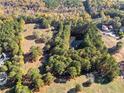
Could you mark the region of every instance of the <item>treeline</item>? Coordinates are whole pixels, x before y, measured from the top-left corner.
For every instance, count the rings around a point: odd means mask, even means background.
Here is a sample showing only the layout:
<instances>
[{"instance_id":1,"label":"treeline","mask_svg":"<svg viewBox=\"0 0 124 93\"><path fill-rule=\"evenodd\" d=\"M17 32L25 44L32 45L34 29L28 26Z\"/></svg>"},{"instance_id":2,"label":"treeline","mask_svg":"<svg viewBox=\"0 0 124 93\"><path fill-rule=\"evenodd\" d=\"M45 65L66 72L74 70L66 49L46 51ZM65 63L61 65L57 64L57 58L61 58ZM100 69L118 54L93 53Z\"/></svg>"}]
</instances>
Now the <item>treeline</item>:
<instances>
[{"instance_id":1,"label":"treeline","mask_svg":"<svg viewBox=\"0 0 124 93\"><path fill-rule=\"evenodd\" d=\"M10 18L6 19L1 19L0 22L0 53L5 52L10 52L13 56L21 53L22 51L20 46L22 38L21 34L19 34L23 31L23 27L24 21L20 19L21 20L17 20L12 18L8 19Z\"/></svg>"},{"instance_id":2,"label":"treeline","mask_svg":"<svg viewBox=\"0 0 124 93\"><path fill-rule=\"evenodd\" d=\"M31 69L30 68L28 72L25 72L24 59L23 52L21 49L21 41L22 43L21 33L24 29L23 28L24 22L28 20L32 21L30 18L24 19L21 17L17 19L1 19L1 28L0 42L2 46L1 48L2 52L10 52L12 56L9 61L6 61L4 65L0 68L0 72L6 72L8 76L8 80L7 84L12 87L12 93L30 93L33 91L39 91L40 87L45 86L43 85L48 85L55 79L54 77L59 78L63 77L68 78L74 78L83 74L92 73L93 73L97 81L101 80L101 83L113 80L118 74L119 70L118 69L118 65L111 55L109 54L102 41L97 29L96 28L95 24L87 23L87 26L84 32L82 28L86 23L81 20L68 22L67 20L65 21L50 20L50 19L42 17L36 19L39 25L47 29L50 25L51 26L55 27L55 33L52 39L47 42L46 46L48 46L45 52L44 53L48 55L47 60L43 63L43 67L44 71L42 75L39 69ZM70 42L71 36L73 31L80 32L81 32L80 37L82 40L81 44L75 49L70 46ZM41 54L40 48L36 47L32 47L30 50L31 56L35 62L36 58L37 60L37 56ZM2 45L4 45L5 42L6 47ZM11 43L14 42L15 44ZM12 46L14 47L9 47Z\"/></svg>"}]
</instances>

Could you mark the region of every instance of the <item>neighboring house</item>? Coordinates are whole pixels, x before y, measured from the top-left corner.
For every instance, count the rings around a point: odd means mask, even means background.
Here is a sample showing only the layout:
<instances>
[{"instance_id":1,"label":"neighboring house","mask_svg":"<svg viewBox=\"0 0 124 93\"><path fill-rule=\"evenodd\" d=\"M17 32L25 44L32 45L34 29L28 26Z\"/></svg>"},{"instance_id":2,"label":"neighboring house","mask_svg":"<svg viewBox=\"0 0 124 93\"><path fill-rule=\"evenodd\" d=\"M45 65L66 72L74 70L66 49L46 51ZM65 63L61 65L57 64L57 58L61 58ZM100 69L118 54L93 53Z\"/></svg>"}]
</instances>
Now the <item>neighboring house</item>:
<instances>
[{"instance_id":1,"label":"neighboring house","mask_svg":"<svg viewBox=\"0 0 124 93\"><path fill-rule=\"evenodd\" d=\"M5 72L1 72L0 75L0 86L1 86L7 83L7 74Z\"/></svg>"},{"instance_id":2,"label":"neighboring house","mask_svg":"<svg viewBox=\"0 0 124 93\"><path fill-rule=\"evenodd\" d=\"M6 84L7 80L7 76L6 72L0 72L0 86L1 86L5 84ZM3 65L5 61L9 59L9 55L8 55L4 53L3 52L0 56L0 67Z\"/></svg>"},{"instance_id":3,"label":"neighboring house","mask_svg":"<svg viewBox=\"0 0 124 93\"><path fill-rule=\"evenodd\" d=\"M124 3L121 3L119 6L120 9L123 10L124 10Z\"/></svg>"},{"instance_id":4,"label":"neighboring house","mask_svg":"<svg viewBox=\"0 0 124 93\"><path fill-rule=\"evenodd\" d=\"M8 54L2 53L0 56L0 66L2 66L7 59L8 61L9 57L6 55Z\"/></svg>"},{"instance_id":5,"label":"neighboring house","mask_svg":"<svg viewBox=\"0 0 124 93\"><path fill-rule=\"evenodd\" d=\"M103 25L102 26L102 31L110 32L108 31L110 31L108 27L109 26Z\"/></svg>"},{"instance_id":6,"label":"neighboring house","mask_svg":"<svg viewBox=\"0 0 124 93\"><path fill-rule=\"evenodd\" d=\"M124 10L124 0L119 0L119 8L122 10Z\"/></svg>"},{"instance_id":7,"label":"neighboring house","mask_svg":"<svg viewBox=\"0 0 124 93\"><path fill-rule=\"evenodd\" d=\"M120 32L124 32L124 26L120 28Z\"/></svg>"},{"instance_id":8,"label":"neighboring house","mask_svg":"<svg viewBox=\"0 0 124 93\"><path fill-rule=\"evenodd\" d=\"M104 31L109 32L113 30L113 26L111 25L102 25L102 31Z\"/></svg>"}]
</instances>

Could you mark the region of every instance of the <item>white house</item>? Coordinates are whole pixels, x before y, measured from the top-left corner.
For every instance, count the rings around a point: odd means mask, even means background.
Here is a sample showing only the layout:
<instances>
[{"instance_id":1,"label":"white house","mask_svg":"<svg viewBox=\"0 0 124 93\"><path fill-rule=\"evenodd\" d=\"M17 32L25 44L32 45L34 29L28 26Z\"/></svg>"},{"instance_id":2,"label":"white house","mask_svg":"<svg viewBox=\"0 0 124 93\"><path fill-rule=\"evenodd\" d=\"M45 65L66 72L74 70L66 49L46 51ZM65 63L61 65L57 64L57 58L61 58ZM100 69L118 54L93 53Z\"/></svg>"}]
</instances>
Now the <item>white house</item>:
<instances>
[{"instance_id":1,"label":"white house","mask_svg":"<svg viewBox=\"0 0 124 93\"><path fill-rule=\"evenodd\" d=\"M7 54L3 53L0 55L0 66L2 66L3 65L5 61L9 59L9 57L7 57Z\"/></svg>"},{"instance_id":2,"label":"white house","mask_svg":"<svg viewBox=\"0 0 124 93\"><path fill-rule=\"evenodd\" d=\"M106 32L110 31L108 27L106 25L102 25L102 30L104 31L108 31Z\"/></svg>"},{"instance_id":3,"label":"white house","mask_svg":"<svg viewBox=\"0 0 124 93\"><path fill-rule=\"evenodd\" d=\"M7 74L5 72L1 72L0 75L0 86L1 86L7 83Z\"/></svg>"},{"instance_id":4,"label":"white house","mask_svg":"<svg viewBox=\"0 0 124 93\"><path fill-rule=\"evenodd\" d=\"M124 32L124 26L120 28L120 32Z\"/></svg>"}]
</instances>

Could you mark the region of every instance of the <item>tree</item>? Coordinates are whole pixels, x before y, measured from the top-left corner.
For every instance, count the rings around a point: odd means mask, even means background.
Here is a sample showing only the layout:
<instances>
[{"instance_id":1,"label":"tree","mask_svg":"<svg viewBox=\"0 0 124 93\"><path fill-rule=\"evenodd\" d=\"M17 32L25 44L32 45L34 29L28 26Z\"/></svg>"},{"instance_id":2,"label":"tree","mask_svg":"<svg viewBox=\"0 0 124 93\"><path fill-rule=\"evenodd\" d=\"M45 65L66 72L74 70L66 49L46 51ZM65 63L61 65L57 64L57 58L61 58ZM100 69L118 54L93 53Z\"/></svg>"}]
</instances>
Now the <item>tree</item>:
<instances>
[{"instance_id":1,"label":"tree","mask_svg":"<svg viewBox=\"0 0 124 93\"><path fill-rule=\"evenodd\" d=\"M82 16L83 20L87 22L91 22L92 18L91 17L87 12L83 12Z\"/></svg>"},{"instance_id":2,"label":"tree","mask_svg":"<svg viewBox=\"0 0 124 93\"><path fill-rule=\"evenodd\" d=\"M41 37L41 33L39 31L35 31L34 33L33 31L33 35L34 35L36 39L40 39Z\"/></svg>"},{"instance_id":3,"label":"tree","mask_svg":"<svg viewBox=\"0 0 124 93\"><path fill-rule=\"evenodd\" d=\"M32 85L34 85L34 89L36 90L40 90L38 89L44 85L44 83L42 79L42 75L40 73L39 69L32 69L34 68L30 69L29 70L27 74L27 76L31 78L32 82Z\"/></svg>"},{"instance_id":4,"label":"tree","mask_svg":"<svg viewBox=\"0 0 124 93\"><path fill-rule=\"evenodd\" d=\"M41 51L40 47L33 46L30 48L30 52L32 61L36 61L39 56L41 55Z\"/></svg>"},{"instance_id":5,"label":"tree","mask_svg":"<svg viewBox=\"0 0 124 93\"><path fill-rule=\"evenodd\" d=\"M118 43L117 41L116 48L117 52L119 50L123 47L123 44L120 40Z\"/></svg>"},{"instance_id":6,"label":"tree","mask_svg":"<svg viewBox=\"0 0 124 93\"><path fill-rule=\"evenodd\" d=\"M9 77L8 75L9 79L11 79L12 81L16 81L14 82L22 80L22 76L24 75L24 70L20 68L20 67L16 65L13 65L9 68L11 68L11 71L9 73Z\"/></svg>"},{"instance_id":7,"label":"tree","mask_svg":"<svg viewBox=\"0 0 124 93\"><path fill-rule=\"evenodd\" d=\"M41 27L46 28L50 28L50 24L51 24L48 19L44 18L42 18L42 22Z\"/></svg>"},{"instance_id":8,"label":"tree","mask_svg":"<svg viewBox=\"0 0 124 93\"><path fill-rule=\"evenodd\" d=\"M76 67L69 67L67 71L71 77L71 78L75 78L77 76L77 72Z\"/></svg>"},{"instance_id":9,"label":"tree","mask_svg":"<svg viewBox=\"0 0 124 93\"><path fill-rule=\"evenodd\" d=\"M106 21L107 18L103 10L102 12L101 10L100 14L102 18L103 21Z\"/></svg>"},{"instance_id":10,"label":"tree","mask_svg":"<svg viewBox=\"0 0 124 93\"><path fill-rule=\"evenodd\" d=\"M6 65L4 65L0 67L0 72L6 72L8 69Z\"/></svg>"},{"instance_id":11,"label":"tree","mask_svg":"<svg viewBox=\"0 0 124 93\"><path fill-rule=\"evenodd\" d=\"M21 65L25 64L24 63L24 56L22 55L18 55L20 56L16 55L11 59L16 62L17 62Z\"/></svg>"},{"instance_id":12,"label":"tree","mask_svg":"<svg viewBox=\"0 0 124 93\"><path fill-rule=\"evenodd\" d=\"M75 88L76 92L81 92L82 90L82 86L80 84L76 84Z\"/></svg>"},{"instance_id":13,"label":"tree","mask_svg":"<svg viewBox=\"0 0 124 93\"><path fill-rule=\"evenodd\" d=\"M24 26L25 22L23 18L20 18L19 22L20 28L21 33L24 29Z\"/></svg>"},{"instance_id":14,"label":"tree","mask_svg":"<svg viewBox=\"0 0 124 93\"><path fill-rule=\"evenodd\" d=\"M46 85L51 85L49 84L53 81L54 77L50 72L49 72L45 74L43 78L44 81Z\"/></svg>"},{"instance_id":15,"label":"tree","mask_svg":"<svg viewBox=\"0 0 124 93\"><path fill-rule=\"evenodd\" d=\"M119 68L117 63L114 58L109 55L104 55L106 56L102 57L101 61L98 63L97 64L96 68L99 76L101 77L103 81L102 82L102 83L107 82L109 82L113 80L113 77L114 79L117 75L118 77L119 72Z\"/></svg>"},{"instance_id":16,"label":"tree","mask_svg":"<svg viewBox=\"0 0 124 93\"><path fill-rule=\"evenodd\" d=\"M63 43L63 44L62 48L66 50L68 50L70 46L70 42L69 44L70 40L70 32L71 28L70 24L68 24L64 26L63 35L63 40L64 38Z\"/></svg>"},{"instance_id":17,"label":"tree","mask_svg":"<svg viewBox=\"0 0 124 93\"><path fill-rule=\"evenodd\" d=\"M21 82L17 82L16 87L15 85L14 92L17 93L32 93L30 89L26 86L22 85Z\"/></svg>"},{"instance_id":18,"label":"tree","mask_svg":"<svg viewBox=\"0 0 124 93\"><path fill-rule=\"evenodd\" d=\"M65 66L66 67L64 63L65 62L61 62L57 61L54 63L54 68L55 72L59 75L62 75L65 70Z\"/></svg>"},{"instance_id":19,"label":"tree","mask_svg":"<svg viewBox=\"0 0 124 93\"><path fill-rule=\"evenodd\" d=\"M11 42L10 43L10 47L12 50L12 55L14 55L18 54L19 50L19 47L17 43L13 41Z\"/></svg>"}]
</instances>

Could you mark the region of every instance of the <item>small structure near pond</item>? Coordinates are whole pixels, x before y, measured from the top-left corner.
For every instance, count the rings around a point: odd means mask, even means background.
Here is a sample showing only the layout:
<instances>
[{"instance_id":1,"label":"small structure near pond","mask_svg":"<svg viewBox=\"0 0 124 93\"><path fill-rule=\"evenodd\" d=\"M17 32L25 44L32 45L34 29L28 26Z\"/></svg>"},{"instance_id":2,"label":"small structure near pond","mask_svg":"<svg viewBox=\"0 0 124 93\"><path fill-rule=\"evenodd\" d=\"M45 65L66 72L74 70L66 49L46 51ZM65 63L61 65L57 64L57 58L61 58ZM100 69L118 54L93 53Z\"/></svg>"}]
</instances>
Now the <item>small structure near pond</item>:
<instances>
[{"instance_id":1,"label":"small structure near pond","mask_svg":"<svg viewBox=\"0 0 124 93\"><path fill-rule=\"evenodd\" d=\"M7 83L7 76L6 72L0 72L0 86L2 86ZM4 53L3 52L0 56L0 68L3 64L4 66L4 62L9 59L9 55Z\"/></svg>"},{"instance_id":2,"label":"small structure near pond","mask_svg":"<svg viewBox=\"0 0 124 93\"><path fill-rule=\"evenodd\" d=\"M120 32L124 32L124 26L120 28Z\"/></svg>"}]
</instances>

